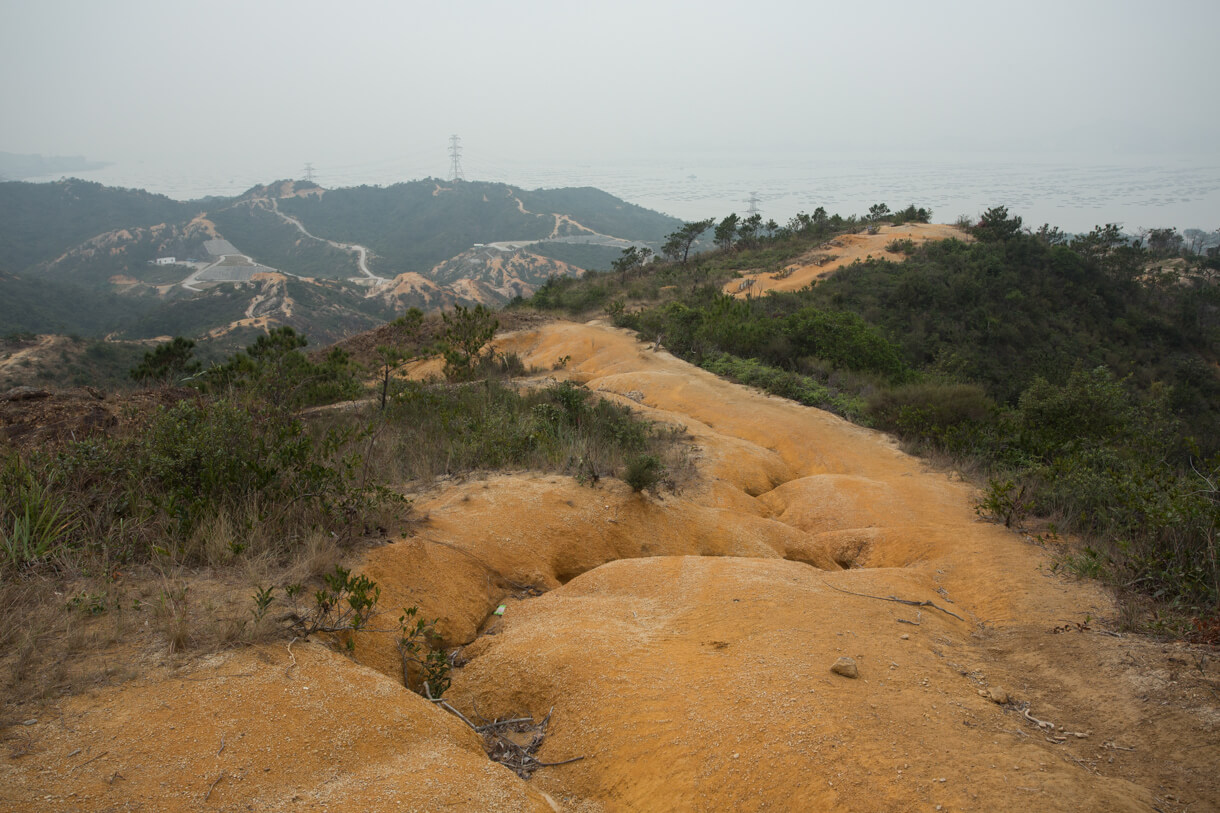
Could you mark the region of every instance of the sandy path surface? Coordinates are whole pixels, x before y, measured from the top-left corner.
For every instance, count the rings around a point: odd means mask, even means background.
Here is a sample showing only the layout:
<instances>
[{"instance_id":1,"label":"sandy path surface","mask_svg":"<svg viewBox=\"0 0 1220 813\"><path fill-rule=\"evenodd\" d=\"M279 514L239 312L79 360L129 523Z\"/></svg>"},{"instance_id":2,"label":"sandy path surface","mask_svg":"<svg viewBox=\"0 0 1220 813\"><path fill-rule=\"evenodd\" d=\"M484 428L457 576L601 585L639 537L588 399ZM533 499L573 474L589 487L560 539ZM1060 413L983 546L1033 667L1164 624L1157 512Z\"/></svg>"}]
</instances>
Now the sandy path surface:
<instances>
[{"instance_id":1,"label":"sandy path surface","mask_svg":"<svg viewBox=\"0 0 1220 813\"><path fill-rule=\"evenodd\" d=\"M896 240L910 239L915 243L952 238L962 240L970 239L954 226L943 224L921 224L913 223L900 226L883 226L876 235L863 234L843 235L809 252L786 266L778 273L762 271L744 273L742 278L729 281L723 289L724 293L741 297L758 296L769 290L796 291L842 267L870 256L898 261L904 259L904 255L887 251L886 246Z\"/></svg>"},{"instance_id":2,"label":"sandy path surface","mask_svg":"<svg viewBox=\"0 0 1220 813\"><path fill-rule=\"evenodd\" d=\"M32 741L25 756L0 762L0 799L23 809L323 809L327 804L365 810L564 810L1091 811L1217 809L1220 738L1216 668L1188 647L1102 634L1093 627L1115 611L1101 590L1050 575L1046 552L1020 535L977 519L969 486L898 451L890 439L818 411L727 383L604 325L555 323L500 339L500 347L543 369L570 355L562 374L638 408L650 418L686 427L699 476L678 494L635 494L617 479L589 487L557 475L504 475L444 484L416 501L421 521L412 537L369 551L362 570L382 586L383 619L417 603L467 659L445 698L473 719L554 714L540 760L585 759L538 772L528 783L483 758L474 735L459 722L400 687L402 666L387 634L361 637L353 661L315 645L275 646L223 655L176 676L160 672L134 684L64 701L22 732ZM858 678L830 672L839 657L855 659Z\"/></svg>"}]
</instances>

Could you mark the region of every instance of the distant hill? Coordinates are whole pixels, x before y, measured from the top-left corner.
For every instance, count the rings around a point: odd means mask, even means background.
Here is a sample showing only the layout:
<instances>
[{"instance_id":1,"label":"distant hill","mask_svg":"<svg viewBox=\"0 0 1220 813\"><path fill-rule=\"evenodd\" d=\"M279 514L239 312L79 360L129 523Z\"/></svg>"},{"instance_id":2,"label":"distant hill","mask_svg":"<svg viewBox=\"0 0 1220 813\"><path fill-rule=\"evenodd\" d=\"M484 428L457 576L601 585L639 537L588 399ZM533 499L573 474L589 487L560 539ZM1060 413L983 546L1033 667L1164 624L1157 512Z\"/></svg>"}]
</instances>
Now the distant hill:
<instances>
[{"instance_id":1,"label":"distant hill","mask_svg":"<svg viewBox=\"0 0 1220 813\"><path fill-rule=\"evenodd\" d=\"M92 182L70 179L52 183L38 184L19 182L0 183L0 270L21 271L39 263L50 262L77 245L108 232L185 221L199 211L198 206L142 191L108 187Z\"/></svg>"},{"instance_id":2,"label":"distant hill","mask_svg":"<svg viewBox=\"0 0 1220 813\"><path fill-rule=\"evenodd\" d=\"M300 220L313 234L330 239L365 244L374 251L373 270L386 275L426 271L479 243L544 241L578 237L596 239L658 243L682 221L623 201L595 188L526 191L500 183L427 179L383 187L357 187L280 199L278 208Z\"/></svg>"},{"instance_id":3,"label":"distant hill","mask_svg":"<svg viewBox=\"0 0 1220 813\"><path fill-rule=\"evenodd\" d=\"M59 173L74 173L103 168L109 165L105 162L92 161L80 156L47 156L32 154L19 154L0 152L0 181L13 181Z\"/></svg>"},{"instance_id":4,"label":"distant hill","mask_svg":"<svg viewBox=\"0 0 1220 813\"><path fill-rule=\"evenodd\" d=\"M431 311L458 303L498 306L520 296L528 296L553 276L580 276L589 268L605 268L629 245L657 245L682 223L591 188L528 191L500 183L426 179L387 186L327 190L313 183L285 181L256 186L239 196L182 202L161 195L72 179L49 183L0 182L0 335L55 333L138 341L179 334L225 346L248 342L251 333L287 324L307 334L315 347L372 327L412 306Z\"/></svg>"}]
</instances>

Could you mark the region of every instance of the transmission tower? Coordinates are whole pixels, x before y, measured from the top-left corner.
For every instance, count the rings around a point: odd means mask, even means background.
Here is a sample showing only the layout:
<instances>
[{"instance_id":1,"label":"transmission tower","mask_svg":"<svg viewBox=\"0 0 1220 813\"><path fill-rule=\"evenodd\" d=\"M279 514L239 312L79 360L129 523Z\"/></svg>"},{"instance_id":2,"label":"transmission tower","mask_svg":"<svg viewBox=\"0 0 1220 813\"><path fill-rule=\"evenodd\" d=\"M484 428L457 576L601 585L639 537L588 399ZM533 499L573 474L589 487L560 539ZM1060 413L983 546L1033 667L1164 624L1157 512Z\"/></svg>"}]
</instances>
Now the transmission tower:
<instances>
[{"instance_id":1,"label":"transmission tower","mask_svg":"<svg viewBox=\"0 0 1220 813\"><path fill-rule=\"evenodd\" d=\"M455 181L464 180L460 157L461 157L461 148L460 144L461 140L458 135L451 135L449 151L451 159L451 180Z\"/></svg>"},{"instance_id":2,"label":"transmission tower","mask_svg":"<svg viewBox=\"0 0 1220 813\"><path fill-rule=\"evenodd\" d=\"M752 216L759 213L758 204L760 200L757 192L752 192L748 202L747 216Z\"/></svg>"},{"instance_id":3,"label":"transmission tower","mask_svg":"<svg viewBox=\"0 0 1220 813\"><path fill-rule=\"evenodd\" d=\"M314 168L312 163L306 163L304 168L305 180L308 182L313 182L314 178Z\"/></svg>"}]
</instances>

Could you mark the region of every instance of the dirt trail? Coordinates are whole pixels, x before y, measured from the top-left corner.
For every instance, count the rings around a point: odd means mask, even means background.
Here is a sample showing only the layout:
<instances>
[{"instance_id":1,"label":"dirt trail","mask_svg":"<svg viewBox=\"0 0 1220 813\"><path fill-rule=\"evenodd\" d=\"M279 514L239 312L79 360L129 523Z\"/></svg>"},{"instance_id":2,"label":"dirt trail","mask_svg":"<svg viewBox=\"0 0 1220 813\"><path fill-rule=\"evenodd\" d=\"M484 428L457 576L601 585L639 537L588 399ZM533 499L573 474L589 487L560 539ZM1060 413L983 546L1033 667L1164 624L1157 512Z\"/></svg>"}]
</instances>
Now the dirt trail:
<instances>
[{"instance_id":1,"label":"dirt trail","mask_svg":"<svg viewBox=\"0 0 1220 813\"><path fill-rule=\"evenodd\" d=\"M786 266L779 273L761 271L745 273L741 279L730 280L723 289L725 293L739 297L758 296L769 290L784 291L798 290L842 267L870 256L898 261L903 260L903 255L887 251L886 246L896 240L910 240L915 243L952 238L963 240L970 239L954 226L942 224L907 224L900 226L883 226L876 235L862 234L843 235L809 252Z\"/></svg>"},{"instance_id":2,"label":"dirt trail","mask_svg":"<svg viewBox=\"0 0 1220 813\"><path fill-rule=\"evenodd\" d=\"M349 244L317 237L307 230L300 220L279 210L277 199L270 197L271 210L283 220L296 228L305 236L319 242L324 242L333 247L356 254L358 263L358 267L364 278L371 280L379 284L392 282L392 280L376 275L369 269L367 262L369 251L365 246L357 244Z\"/></svg>"},{"instance_id":3,"label":"dirt trail","mask_svg":"<svg viewBox=\"0 0 1220 813\"><path fill-rule=\"evenodd\" d=\"M447 699L471 718L554 714L539 760L585 759L540 771L527 783L483 758L472 731L400 686L401 666L388 634L361 637L352 663L317 646L271 647L222 655L186 674L157 673L136 684L65 701L22 732L32 740L27 756L0 762L0 798L24 809L104 809L144 805L166 810L320 808L329 803L370 810L522 810L1165 811L1217 809L1220 738L1216 665L1189 648L1101 634L1094 627L1114 609L1098 588L1050 576L1045 552L1020 535L976 519L969 486L900 452L888 438L813 409L730 385L605 325L555 323L502 338L498 345L543 370L570 355L562 373L690 434L698 477L679 494L639 495L615 479L589 488L562 476L504 475L443 485L415 503L424 521L411 537L370 551L362 570L380 584L387 628L400 607L418 603L469 662L456 672ZM856 660L858 679L833 674L829 667L844 655Z\"/></svg>"},{"instance_id":4,"label":"dirt trail","mask_svg":"<svg viewBox=\"0 0 1220 813\"><path fill-rule=\"evenodd\" d=\"M52 334L38 335L34 342L26 346L4 353L0 353L0 376L6 376L17 372L19 368L32 365L46 358L60 345L68 344L70 340L66 337Z\"/></svg>"}]
</instances>

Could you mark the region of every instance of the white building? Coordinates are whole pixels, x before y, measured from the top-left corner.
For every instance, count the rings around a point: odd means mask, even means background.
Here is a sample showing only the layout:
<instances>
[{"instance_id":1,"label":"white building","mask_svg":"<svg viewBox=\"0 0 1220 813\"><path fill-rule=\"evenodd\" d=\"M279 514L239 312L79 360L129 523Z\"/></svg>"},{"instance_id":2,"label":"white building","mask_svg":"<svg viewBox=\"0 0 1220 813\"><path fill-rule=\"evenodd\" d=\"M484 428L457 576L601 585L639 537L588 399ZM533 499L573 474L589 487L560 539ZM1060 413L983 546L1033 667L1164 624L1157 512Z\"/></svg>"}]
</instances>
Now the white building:
<instances>
[{"instance_id":1,"label":"white building","mask_svg":"<svg viewBox=\"0 0 1220 813\"><path fill-rule=\"evenodd\" d=\"M161 257L163 258L158 258L153 261L153 264L158 265L169 265L176 264L176 257Z\"/></svg>"}]
</instances>

